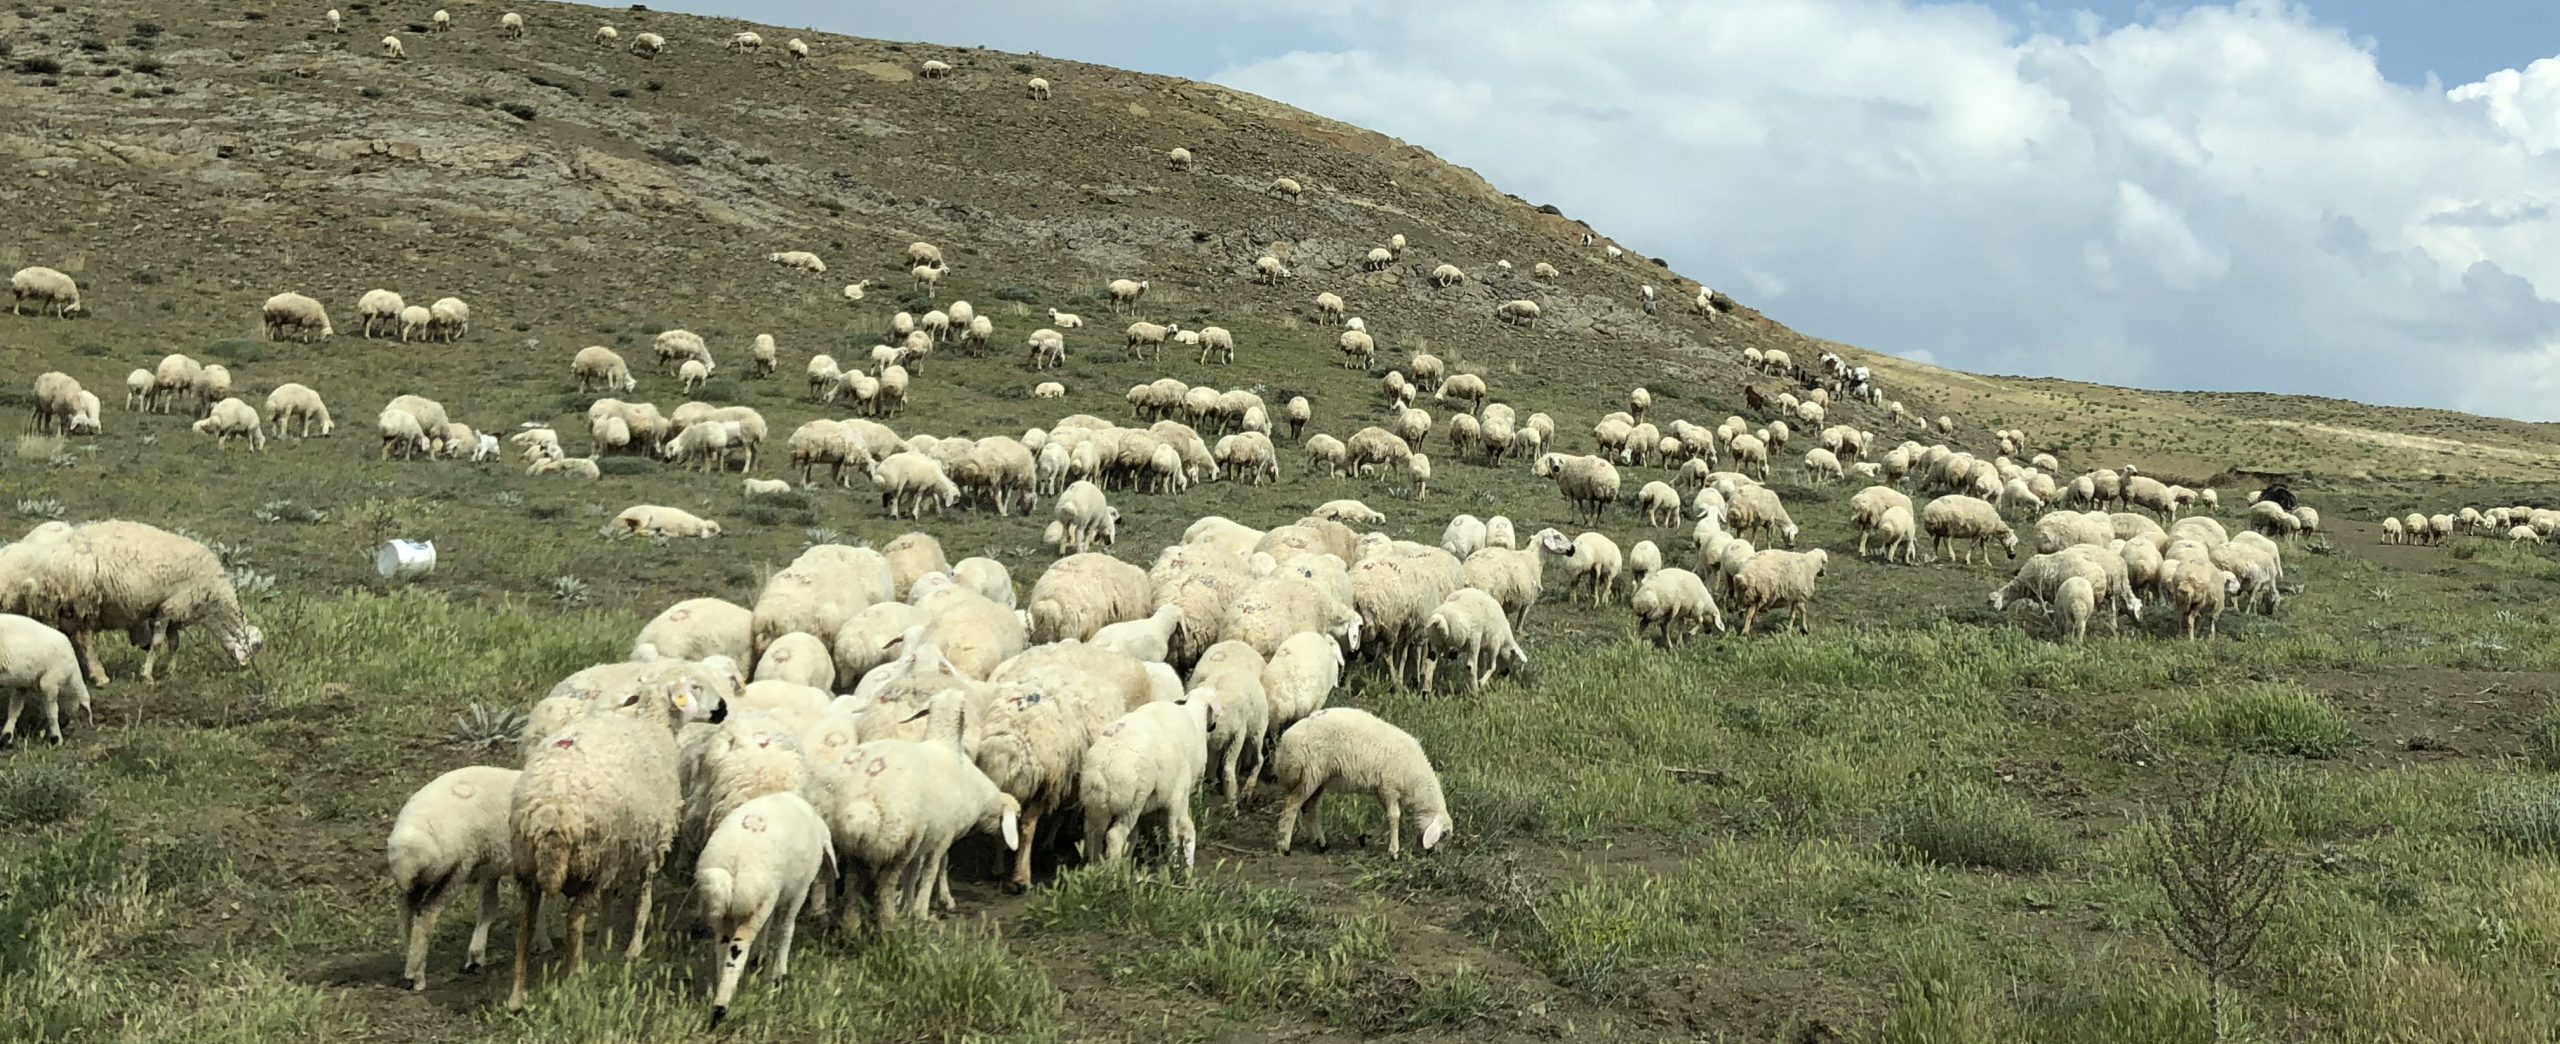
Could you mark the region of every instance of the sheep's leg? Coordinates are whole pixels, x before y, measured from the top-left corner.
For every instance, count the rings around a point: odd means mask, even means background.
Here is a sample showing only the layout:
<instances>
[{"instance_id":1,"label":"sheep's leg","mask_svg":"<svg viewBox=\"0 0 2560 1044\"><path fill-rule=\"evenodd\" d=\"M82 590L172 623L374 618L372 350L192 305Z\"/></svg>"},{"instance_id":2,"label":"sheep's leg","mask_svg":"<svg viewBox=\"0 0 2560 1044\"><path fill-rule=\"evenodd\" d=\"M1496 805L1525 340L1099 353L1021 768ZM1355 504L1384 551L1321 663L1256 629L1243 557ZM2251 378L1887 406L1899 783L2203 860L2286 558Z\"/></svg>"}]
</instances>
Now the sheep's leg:
<instances>
[{"instance_id":1,"label":"sheep's leg","mask_svg":"<svg viewBox=\"0 0 2560 1044\"><path fill-rule=\"evenodd\" d=\"M1420 668L1423 693L1427 696L1434 695L1438 656L1434 654L1422 658Z\"/></svg>"},{"instance_id":2,"label":"sheep's leg","mask_svg":"<svg viewBox=\"0 0 2560 1044\"><path fill-rule=\"evenodd\" d=\"M895 864L876 869L872 883L873 929L876 934L884 935L895 920L903 886L903 864Z\"/></svg>"},{"instance_id":3,"label":"sheep's leg","mask_svg":"<svg viewBox=\"0 0 2560 1044\"><path fill-rule=\"evenodd\" d=\"M587 919L596 901L598 892L591 892L568 899L567 930L567 974L576 975L583 967L587 923Z\"/></svg>"},{"instance_id":4,"label":"sheep's leg","mask_svg":"<svg viewBox=\"0 0 2560 1044\"><path fill-rule=\"evenodd\" d=\"M789 897L785 904L779 929L779 936L768 949L772 960L771 976L777 979L788 977L790 955L798 917L803 906L810 897L812 889L805 888L796 894Z\"/></svg>"},{"instance_id":5,"label":"sheep's leg","mask_svg":"<svg viewBox=\"0 0 2560 1044\"><path fill-rule=\"evenodd\" d=\"M1401 809L1397 794L1390 790L1381 793L1380 798L1385 812L1387 849L1390 858L1400 858L1400 829Z\"/></svg>"},{"instance_id":6,"label":"sheep's leg","mask_svg":"<svg viewBox=\"0 0 2560 1044\"><path fill-rule=\"evenodd\" d=\"M772 913L772 906L769 902L761 905L742 922L732 926L724 939L719 941L724 945L722 965L713 1000L712 1026L717 1026L724 1018L757 936Z\"/></svg>"},{"instance_id":7,"label":"sheep's leg","mask_svg":"<svg viewBox=\"0 0 2560 1044\"><path fill-rule=\"evenodd\" d=\"M1178 846L1184 877L1190 876L1195 866L1197 841L1196 825L1192 817L1190 795L1186 793L1179 796L1169 809L1168 822L1168 839L1174 846Z\"/></svg>"},{"instance_id":8,"label":"sheep's leg","mask_svg":"<svg viewBox=\"0 0 2560 1044\"><path fill-rule=\"evenodd\" d=\"M643 876L636 901L632 936L626 951L626 960L637 960L642 954L653 904L654 882L657 867L651 867L649 873Z\"/></svg>"},{"instance_id":9,"label":"sheep's leg","mask_svg":"<svg viewBox=\"0 0 2560 1044\"><path fill-rule=\"evenodd\" d=\"M956 911L956 901L952 895L950 887L950 871L948 849L935 862L935 892L939 910Z\"/></svg>"},{"instance_id":10,"label":"sheep's leg","mask_svg":"<svg viewBox=\"0 0 2560 1044\"><path fill-rule=\"evenodd\" d=\"M13 689L9 697L5 723L0 723L0 748L4 748L13 744L16 725L23 708L25 700L25 689Z\"/></svg>"},{"instance_id":11,"label":"sheep's leg","mask_svg":"<svg viewBox=\"0 0 2560 1044\"><path fill-rule=\"evenodd\" d=\"M1320 786L1312 787L1301 784L1284 797L1275 833L1276 850L1283 855L1289 854L1297 823L1302 812L1315 798L1320 791Z\"/></svg>"},{"instance_id":12,"label":"sheep's leg","mask_svg":"<svg viewBox=\"0 0 2560 1044\"><path fill-rule=\"evenodd\" d=\"M1029 891L1032 883L1032 869L1034 845L1041 816L1045 809L1025 808L1019 818L1020 844L1016 851L1014 871L1008 885L1010 890L1018 894Z\"/></svg>"},{"instance_id":13,"label":"sheep's leg","mask_svg":"<svg viewBox=\"0 0 2560 1044\"><path fill-rule=\"evenodd\" d=\"M154 620L150 625L148 641L145 650L145 657L141 672L142 680L148 682L154 680L155 662L164 651L169 651L174 662L174 629L164 620Z\"/></svg>"},{"instance_id":14,"label":"sheep's leg","mask_svg":"<svg viewBox=\"0 0 2560 1044\"><path fill-rule=\"evenodd\" d=\"M509 1011L521 1010L525 1005L527 972L532 958L531 953L542 902L542 892L520 877L518 890L522 900L522 908L518 926L515 953L515 964L511 989L506 1005Z\"/></svg>"},{"instance_id":15,"label":"sheep's leg","mask_svg":"<svg viewBox=\"0 0 2560 1044\"><path fill-rule=\"evenodd\" d=\"M487 938L497 912L499 895L499 879L493 875L482 882L478 909L474 929L462 970L467 973L482 970L485 966Z\"/></svg>"},{"instance_id":16,"label":"sheep's leg","mask_svg":"<svg viewBox=\"0 0 2560 1044\"><path fill-rule=\"evenodd\" d=\"M108 678L99 657L98 648L99 637L94 631L73 630L68 636L81 655L85 665L90 685L94 687L102 687L108 684Z\"/></svg>"},{"instance_id":17,"label":"sheep's leg","mask_svg":"<svg viewBox=\"0 0 2560 1044\"><path fill-rule=\"evenodd\" d=\"M403 902L403 924L407 942L407 948L403 979L412 991L425 990L425 963L435 924L446 898L449 878L436 882L413 902Z\"/></svg>"},{"instance_id":18,"label":"sheep's leg","mask_svg":"<svg viewBox=\"0 0 2560 1044\"><path fill-rule=\"evenodd\" d=\"M1758 604L1746 606L1744 627L1741 632L1746 636L1751 634L1756 622L1756 617L1759 610Z\"/></svg>"},{"instance_id":19,"label":"sheep's leg","mask_svg":"<svg viewBox=\"0 0 2560 1044\"><path fill-rule=\"evenodd\" d=\"M1231 811L1237 809L1240 789L1239 769L1245 747L1251 740L1251 736L1239 736L1227 746L1223 760L1223 788L1226 807Z\"/></svg>"}]
</instances>

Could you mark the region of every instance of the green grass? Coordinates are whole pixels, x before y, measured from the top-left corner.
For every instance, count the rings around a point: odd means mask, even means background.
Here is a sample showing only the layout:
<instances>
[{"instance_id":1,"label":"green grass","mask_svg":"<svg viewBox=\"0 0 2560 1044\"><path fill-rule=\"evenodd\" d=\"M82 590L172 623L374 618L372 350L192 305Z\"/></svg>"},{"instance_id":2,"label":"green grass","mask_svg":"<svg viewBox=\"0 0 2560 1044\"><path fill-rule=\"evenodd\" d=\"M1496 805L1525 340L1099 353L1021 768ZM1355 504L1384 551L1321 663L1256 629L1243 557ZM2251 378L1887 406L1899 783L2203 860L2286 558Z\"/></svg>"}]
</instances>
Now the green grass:
<instances>
[{"instance_id":1,"label":"green grass","mask_svg":"<svg viewBox=\"0 0 2560 1044\"><path fill-rule=\"evenodd\" d=\"M2191 741L2221 745L2252 753L2328 758L2342 754L2356 739L2354 731L2329 703L2312 693L2281 685L2265 684L2197 696L2168 713L2170 726Z\"/></svg>"}]
</instances>

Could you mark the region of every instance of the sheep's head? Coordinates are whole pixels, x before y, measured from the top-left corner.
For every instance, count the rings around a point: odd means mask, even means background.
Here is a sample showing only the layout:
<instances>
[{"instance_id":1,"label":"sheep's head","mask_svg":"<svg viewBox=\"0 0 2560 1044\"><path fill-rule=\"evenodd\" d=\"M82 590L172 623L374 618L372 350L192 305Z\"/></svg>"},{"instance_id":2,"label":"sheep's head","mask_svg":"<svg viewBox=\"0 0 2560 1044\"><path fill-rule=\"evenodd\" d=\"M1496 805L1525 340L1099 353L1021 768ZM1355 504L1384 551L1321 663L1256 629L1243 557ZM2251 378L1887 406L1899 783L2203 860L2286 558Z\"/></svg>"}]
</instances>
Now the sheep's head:
<instances>
[{"instance_id":1,"label":"sheep's head","mask_svg":"<svg viewBox=\"0 0 2560 1044\"><path fill-rule=\"evenodd\" d=\"M2008 559L2014 560L2017 556L2018 539L2013 532L2004 533L2003 540L2003 546Z\"/></svg>"},{"instance_id":2,"label":"sheep's head","mask_svg":"<svg viewBox=\"0 0 2560 1044\"><path fill-rule=\"evenodd\" d=\"M1574 551L1574 544L1560 532L1551 528L1542 530L1535 538L1538 545L1545 552L1560 556L1570 556Z\"/></svg>"},{"instance_id":3,"label":"sheep's head","mask_svg":"<svg viewBox=\"0 0 2560 1044\"><path fill-rule=\"evenodd\" d=\"M254 625L244 625L240 631L222 637L222 644L239 666L246 666L263 645L263 632Z\"/></svg>"}]
</instances>

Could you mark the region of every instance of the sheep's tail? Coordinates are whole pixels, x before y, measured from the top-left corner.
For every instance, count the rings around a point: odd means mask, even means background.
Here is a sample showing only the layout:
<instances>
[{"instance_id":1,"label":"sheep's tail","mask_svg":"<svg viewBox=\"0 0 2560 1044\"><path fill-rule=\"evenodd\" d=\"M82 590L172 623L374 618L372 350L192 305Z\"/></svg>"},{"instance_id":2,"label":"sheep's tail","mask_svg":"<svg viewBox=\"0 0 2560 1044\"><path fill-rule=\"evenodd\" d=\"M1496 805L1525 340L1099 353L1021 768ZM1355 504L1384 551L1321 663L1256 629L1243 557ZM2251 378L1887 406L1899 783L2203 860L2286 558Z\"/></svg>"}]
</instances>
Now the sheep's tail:
<instances>
[{"instance_id":1,"label":"sheep's tail","mask_svg":"<svg viewBox=\"0 0 2560 1044\"><path fill-rule=\"evenodd\" d=\"M575 840L571 832L552 826L536 828L532 839L532 860L520 860L520 864L530 862L532 870L531 879L537 890L547 894L560 894L565 892Z\"/></svg>"}]
</instances>

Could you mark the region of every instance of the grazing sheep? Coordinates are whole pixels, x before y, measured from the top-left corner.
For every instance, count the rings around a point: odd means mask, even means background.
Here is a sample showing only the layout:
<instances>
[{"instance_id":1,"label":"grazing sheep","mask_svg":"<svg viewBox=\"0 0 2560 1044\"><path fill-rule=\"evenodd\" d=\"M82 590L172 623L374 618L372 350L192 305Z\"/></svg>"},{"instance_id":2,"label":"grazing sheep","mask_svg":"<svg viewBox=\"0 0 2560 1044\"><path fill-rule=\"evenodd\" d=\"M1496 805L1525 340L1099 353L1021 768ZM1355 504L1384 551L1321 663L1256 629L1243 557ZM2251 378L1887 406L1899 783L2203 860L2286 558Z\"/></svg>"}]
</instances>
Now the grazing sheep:
<instances>
[{"instance_id":1,"label":"grazing sheep","mask_svg":"<svg viewBox=\"0 0 2560 1044\"><path fill-rule=\"evenodd\" d=\"M1504 664L1525 665L1527 659L1515 640L1506 610L1490 593L1470 587L1450 593L1433 612L1424 625L1421 667L1425 695L1432 693L1439 660L1445 656L1460 656L1467 665L1466 680L1469 691L1483 687Z\"/></svg>"},{"instance_id":2,"label":"grazing sheep","mask_svg":"<svg viewBox=\"0 0 2560 1044\"><path fill-rule=\"evenodd\" d=\"M1267 659L1247 642L1226 639L1208 647L1198 658L1188 679L1190 701L1207 701L1216 729L1207 737L1211 755L1221 760L1222 792L1229 811L1234 810L1243 794L1247 794L1264 770L1263 749L1270 732L1270 708L1264 680Z\"/></svg>"},{"instance_id":3,"label":"grazing sheep","mask_svg":"<svg viewBox=\"0 0 2560 1044\"><path fill-rule=\"evenodd\" d=\"M1569 457L1551 452L1538 458L1534 470L1536 477L1552 479L1573 507L1576 520L1598 525L1608 505L1617 498L1619 478L1615 465L1598 456Z\"/></svg>"},{"instance_id":4,"label":"grazing sheep","mask_svg":"<svg viewBox=\"0 0 2560 1044\"><path fill-rule=\"evenodd\" d=\"M1303 195L1304 189L1298 181L1292 178L1283 176L1274 179L1267 188L1268 192L1285 197L1293 201L1300 201Z\"/></svg>"},{"instance_id":5,"label":"grazing sheep","mask_svg":"<svg viewBox=\"0 0 2560 1044\"><path fill-rule=\"evenodd\" d=\"M1639 582L1630 603L1638 618L1637 634L1640 639L1648 628L1658 629L1658 644L1666 648L1675 644L1674 626L1686 624L1679 640L1699 634L1710 625L1718 634L1726 630L1721 615L1703 578L1690 570L1674 567L1655 570Z\"/></svg>"},{"instance_id":6,"label":"grazing sheep","mask_svg":"<svg viewBox=\"0 0 2560 1044\"><path fill-rule=\"evenodd\" d=\"M1175 147L1166 154L1170 168L1175 171L1187 171L1191 169L1193 162L1193 154L1189 149L1182 147Z\"/></svg>"},{"instance_id":7,"label":"grazing sheep","mask_svg":"<svg viewBox=\"0 0 2560 1044\"><path fill-rule=\"evenodd\" d=\"M1420 826L1419 846L1429 851L1455 828L1437 774L1419 743L1409 734L1361 709L1329 708L1308 715L1282 735L1272 759L1284 796L1274 844L1282 855L1289 853L1300 816L1305 816L1311 839L1319 850L1326 848L1319 805L1324 792L1367 794L1377 798L1385 813L1388 854L1400 858L1401 818L1409 801Z\"/></svg>"},{"instance_id":8,"label":"grazing sheep","mask_svg":"<svg viewBox=\"0 0 2560 1044\"><path fill-rule=\"evenodd\" d=\"M2074 575L2066 579L2058 588L2049 613L2060 617L2057 626L2057 636L2067 636L2074 643L2085 641L2088 622L2095 611L2096 599L2094 586L2087 577Z\"/></svg>"},{"instance_id":9,"label":"grazing sheep","mask_svg":"<svg viewBox=\"0 0 2560 1044\"><path fill-rule=\"evenodd\" d=\"M42 315L49 307L56 318L67 318L76 313L85 313L76 281L58 270L40 266L19 269L10 280L13 315L24 315L23 306L30 301L35 303L38 315Z\"/></svg>"},{"instance_id":10,"label":"grazing sheep","mask_svg":"<svg viewBox=\"0 0 2560 1044\"><path fill-rule=\"evenodd\" d=\"M334 336L334 329L319 302L305 295L289 292L272 296L261 306L266 335L269 340L283 340L289 333L304 344ZM390 42L396 44L396 38L385 38Z\"/></svg>"},{"instance_id":11,"label":"grazing sheep","mask_svg":"<svg viewBox=\"0 0 2560 1044\"><path fill-rule=\"evenodd\" d=\"M479 887L479 907L463 968L466 973L484 967L489 930L495 919L500 883L514 873L508 819L512 794L521 773L515 769L474 765L444 773L408 798L395 819L387 844L391 882L401 897L406 952L403 979L413 991L426 989L426 955L442 906L458 888Z\"/></svg>"},{"instance_id":12,"label":"grazing sheep","mask_svg":"<svg viewBox=\"0 0 2560 1044\"><path fill-rule=\"evenodd\" d=\"M653 59L665 51L666 41L661 35L651 32L643 32L635 35L633 42L628 53L648 59Z\"/></svg>"},{"instance_id":13,"label":"grazing sheep","mask_svg":"<svg viewBox=\"0 0 2560 1044\"><path fill-rule=\"evenodd\" d=\"M1052 95L1051 84L1044 78L1034 76L1029 79L1026 84L1028 96L1034 100L1046 101L1050 99Z\"/></svg>"},{"instance_id":14,"label":"grazing sheep","mask_svg":"<svg viewBox=\"0 0 2560 1044\"><path fill-rule=\"evenodd\" d=\"M525 36L526 29L525 20L519 13L507 12L501 16L499 31L503 38L520 39Z\"/></svg>"},{"instance_id":15,"label":"grazing sheep","mask_svg":"<svg viewBox=\"0 0 2560 1044\"><path fill-rule=\"evenodd\" d=\"M738 806L716 824L699 854L694 873L696 900L721 961L710 1023L716 1029L725 1016L750 953L769 925L780 934L768 947L773 978L787 977L796 918L823 871L834 871L834 842L825 819L799 793L769 793Z\"/></svg>"},{"instance_id":16,"label":"grazing sheep","mask_svg":"<svg viewBox=\"0 0 2560 1044\"><path fill-rule=\"evenodd\" d=\"M1953 557L1970 564L1978 554L1987 560L1987 546L1995 539L2000 541L2008 558L2015 560L2018 541L2014 531L1999 515L1997 508L1986 501L1971 496L1949 495L1932 500L1920 513L1923 527L1932 540L1933 554ZM1973 548L1967 552L1962 545L1964 541L1973 541Z\"/></svg>"},{"instance_id":17,"label":"grazing sheep","mask_svg":"<svg viewBox=\"0 0 2560 1044\"><path fill-rule=\"evenodd\" d=\"M1178 852L1186 874L1194 865L1197 837L1190 810L1191 796L1205 771L1215 695L1196 691L1179 702L1148 704L1128 711L1103 727L1083 760L1078 791L1085 816L1085 834L1099 861L1116 862L1127 858L1130 835L1140 819L1152 813L1164 816L1169 848Z\"/></svg>"},{"instance_id":18,"label":"grazing sheep","mask_svg":"<svg viewBox=\"0 0 2560 1044\"><path fill-rule=\"evenodd\" d=\"M926 79L938 79L942 78L952 71L952 66L942 61L927 59L919 65L919 77Z\"/></svg>"},{"instance_id":19,"label":"grazing sheep","mask_svg":"<svg viewBox=\"0 0 2560 1044\"><path fill-rule=\"evenodd\" d=\"M1761 550L1752 555L1732 577L1734 593L1745 615L1743 634L1750 635L1761 611L1793 608L1797 630L1809 633L1809 605L1815 595L1817 584L1827 568L1827 554L1822 548L1800 553L1782 550Z\"/></svg>"},{"instance_id":20,"label":"grazing sheep","mask_svg":"<svg viewBox=\"0 0 2560 1044\"><path fill-rule=\"evenodd\" d=\"M1555 529L1545 529L1536 534L1532 542L1536 549L1559 557L1570 571L1567 592L1569 605L1575 600L1577 591L1586 585L1590 588L1593 605L1606 605L1624 569L1624 558L1614 541L1595 530L1569 539Z\"/></svg>"},{"instance_id":21,"label":"grazing sheep","mask_svg":"<svg viewBox=\"0 0 2560 1044\"><path fill-rule=\"evenodd\" d=\"M403 60L407 58L404 45L397 35L386 35L380 42L380 48L384 57L388 59Z\"/></svg>"},{"instance_id":22,"label":"grazing sheep","mask_svg":"<svg viewBox=\"0 0 2560 1044\"><path fill-rule=\"evenodd\" d=\"M221 560L198 541L140 523L109 520L62 528L58 537L43 542L40 551L21 564L0 593L0 605L63 631L83 657L90 686L104 686L109 681L99 658L98 635L124 631L145 654L141 677L150 682L163 655L174 659L177 638L184 627L205 626L239 666L246 666L263 643L262 632L247 621Z\"/></svg>"},{"instance_id":23,"label":"grazing sheep","mask_svg":"<svg viewBox=\"0 0 2560 1044\"><path fill-rule=\"evenodd\" d=\"M17 724L29 693L37 697L46 739L57 745L64 741L59 719L65 705L87 716L90 727L96 726L87 682L82 677L79 655L70 637L48 624L24 615L0 614L0 688L10 692L5 722L0 722L0 748L14 743Z\"/></svg>"},{"instance_id":24,"label":"grazing sheep","mask_svg":"<svg viewBox=\"0 0 2560 1044\"><path fill-rule=\"evenodd\" d=\"M191 425L197 433L216 437L218 446L227 447L236 439L247 440L253 451L262 452L266 443L262 420L255 409L234 396L217 402L207 416Z\"/></svg>"}]
</instances>

